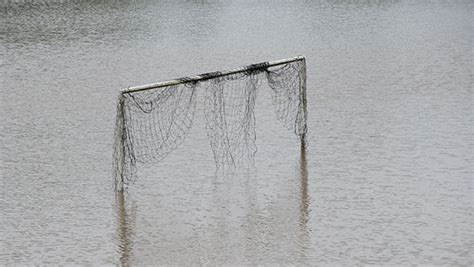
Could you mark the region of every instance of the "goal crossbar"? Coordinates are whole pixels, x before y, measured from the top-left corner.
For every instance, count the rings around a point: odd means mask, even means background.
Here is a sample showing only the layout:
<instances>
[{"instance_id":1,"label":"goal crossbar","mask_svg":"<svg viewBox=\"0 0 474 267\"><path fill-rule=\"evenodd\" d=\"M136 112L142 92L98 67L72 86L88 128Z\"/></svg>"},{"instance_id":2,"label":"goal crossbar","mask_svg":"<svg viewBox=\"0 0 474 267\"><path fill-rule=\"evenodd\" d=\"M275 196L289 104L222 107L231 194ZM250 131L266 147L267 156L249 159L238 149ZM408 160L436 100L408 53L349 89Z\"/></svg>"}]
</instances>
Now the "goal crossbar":
<instances>
[{"instance_id":1,"label":"goal crossbar","mask_svg":"<svg viewBox=\"0 0 474 267\"><path fill-rule=\"evenodd\" d=\"M301 60L305 60L304 56L298 56L296 57L279 60L258 63L250 65L229 70L211 72L188 77L184 77L172 80L149 84L131 87L126 88L121 90L121 94L132 93L152 89L153 89L186 83L193 82L201 81L214 78L226 76L238 73L245 72L254 71L285 64Z\"/></svg>"}]
</instances>

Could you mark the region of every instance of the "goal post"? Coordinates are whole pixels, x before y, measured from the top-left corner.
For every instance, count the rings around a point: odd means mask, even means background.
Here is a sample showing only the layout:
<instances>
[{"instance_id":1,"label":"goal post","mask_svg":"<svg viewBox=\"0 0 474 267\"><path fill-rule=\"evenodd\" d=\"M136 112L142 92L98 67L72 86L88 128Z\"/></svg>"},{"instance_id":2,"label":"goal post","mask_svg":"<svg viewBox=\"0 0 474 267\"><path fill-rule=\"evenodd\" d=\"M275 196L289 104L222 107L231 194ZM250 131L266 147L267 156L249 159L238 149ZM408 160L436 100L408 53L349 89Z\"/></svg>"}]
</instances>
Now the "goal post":
<instances>
[{"instance_id":1,"label":"goal post","mask_svg":"<svg viewBox=\"0 0 474 267\"><path fill-rule=\"evenodd\" d=\"M306 57L299 56L291 58L259 63L224 71L218 71L156 83L126 88L120 91L118 98L114 148L114 168L115 190L120 191L136 178L136 163L158 162L175 149L184 140L192 125L196 103L196 94L201 93L206 94L204 106L207 134L210 140L217 168L228 166L236 166L245 161L253 162L253 157L256 152L255 118L254 111L256 92L262 80L266 81L271 90L272 101L278 118L300 138L301 149L305 149L307 128L306 69Z\"/></svg>"},{"instance_id":2,"label":"goal post","mask_svg":"<svg viewBox=\"0 0 474 267\"><path fill-rule=\"evenodd\" d=\"M303 62L305 64L305 56L296 56L296 57L278 60L253 64L229 70L211 72L189 77L184 77L176 79L155 83L137 86L129 87L121 90L121 94L131 93L163 87L186 83L194 82L221 77L239 73L252 71L265 70L266 68L273 67L299 61ZM306 68L304 65L304 74L303 81L306 82L305 78L306 74Z\"/></svg>"}]
</instances>

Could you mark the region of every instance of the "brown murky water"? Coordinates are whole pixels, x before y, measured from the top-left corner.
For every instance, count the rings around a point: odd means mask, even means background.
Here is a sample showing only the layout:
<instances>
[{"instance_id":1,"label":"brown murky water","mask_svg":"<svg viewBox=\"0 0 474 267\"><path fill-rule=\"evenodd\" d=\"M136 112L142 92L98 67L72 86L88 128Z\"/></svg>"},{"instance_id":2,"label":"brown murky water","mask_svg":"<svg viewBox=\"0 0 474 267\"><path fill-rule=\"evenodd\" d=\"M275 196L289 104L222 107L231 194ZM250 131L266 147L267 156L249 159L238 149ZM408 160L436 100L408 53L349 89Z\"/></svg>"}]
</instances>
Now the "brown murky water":
<instances>
[{"instance_id":1,"label":"brown murky water","mask_svg":"<svg viewBox=\"0 0 474 267\"><path fill-rule=\"evenodd\" d=\"M1 16L0 173L1 177L0 264L207 264L387 264L472 265L474 245L472 227L473 163L472 20L473 4L467 1L109 1L4 1L0 4ZM215 172L212 154L199 116L186 143L159 164L141 167L138 181L124 195L112 193L112 148L116 97L119 88L291 56L306 55L308 64L309 146L302 152L295 137L276 120L264 89L260 92L257 111L256 171L223 175Z\"/></svg>"}]
</instances>

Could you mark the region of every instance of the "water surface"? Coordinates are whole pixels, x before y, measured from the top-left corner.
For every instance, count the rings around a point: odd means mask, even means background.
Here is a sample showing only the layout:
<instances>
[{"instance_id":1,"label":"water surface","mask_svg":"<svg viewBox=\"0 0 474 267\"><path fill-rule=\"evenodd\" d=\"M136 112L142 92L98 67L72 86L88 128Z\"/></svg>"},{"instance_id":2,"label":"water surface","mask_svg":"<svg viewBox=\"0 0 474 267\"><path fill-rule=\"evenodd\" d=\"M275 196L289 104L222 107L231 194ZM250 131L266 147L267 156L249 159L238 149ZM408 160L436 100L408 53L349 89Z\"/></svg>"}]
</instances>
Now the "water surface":
<instances>
[{"instance_id":1,"label":"water surface","mask_svg":"<svg viewBox=\"0 0 474 267\"><path fill-rule=\"evenodd\" d=\"M472 180L473 176L472 21L473 4L468 1L113 1L3 1L0 5L1 44L0 145L1 204L0 231L0 264L233 264L395 264L473 265L473 235ZM190 135L180 148L159 164L140 167L139 180L124 194L113 194L112 149L116 99L119 88L298 55L307 57L309 121L308 148L302 152L297 139L276 120L267 92L262 87L257 104L257 140L256 171L226 175L216 173L202 118L198 116Z\"/></svg>"}]
</instances>

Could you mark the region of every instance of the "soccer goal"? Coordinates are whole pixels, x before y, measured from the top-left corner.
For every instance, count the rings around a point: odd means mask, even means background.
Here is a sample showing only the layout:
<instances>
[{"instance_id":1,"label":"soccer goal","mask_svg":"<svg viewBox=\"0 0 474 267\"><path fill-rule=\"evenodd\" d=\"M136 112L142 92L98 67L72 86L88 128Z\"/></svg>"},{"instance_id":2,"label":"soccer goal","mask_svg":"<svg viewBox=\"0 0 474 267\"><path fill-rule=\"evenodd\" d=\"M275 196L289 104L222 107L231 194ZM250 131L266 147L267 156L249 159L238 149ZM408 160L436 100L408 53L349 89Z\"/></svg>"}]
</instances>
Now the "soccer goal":
<instances>
[{"instance_id":1,"label":"soccer goal","mask_svg":"<svg viewBox=\"0 0 474 267\"><path fill-rule=\"evenodd\" d=\"M120 191L136 178L137 163L156 163L163 159L183 142L192 127L197 101L197 94L204 94L204 113L206 130L217 168L235 167L244 162L252 162L257 149L255 143L256 136L255 129L256 123L254 110L258 89L264 81L268 84L274 108L278 119L298 136L304 150L307 128L306 79L306 63L303 55L292 58L260 63L225 71L219 71L152 84L126 88L119 93L117 109L114 150L114 167L115 189Z\"/></svg>"}]
</instances>

